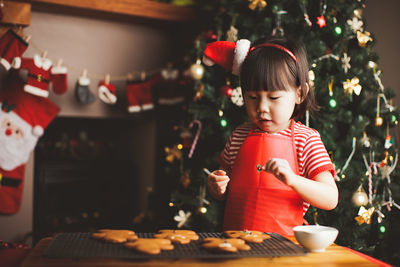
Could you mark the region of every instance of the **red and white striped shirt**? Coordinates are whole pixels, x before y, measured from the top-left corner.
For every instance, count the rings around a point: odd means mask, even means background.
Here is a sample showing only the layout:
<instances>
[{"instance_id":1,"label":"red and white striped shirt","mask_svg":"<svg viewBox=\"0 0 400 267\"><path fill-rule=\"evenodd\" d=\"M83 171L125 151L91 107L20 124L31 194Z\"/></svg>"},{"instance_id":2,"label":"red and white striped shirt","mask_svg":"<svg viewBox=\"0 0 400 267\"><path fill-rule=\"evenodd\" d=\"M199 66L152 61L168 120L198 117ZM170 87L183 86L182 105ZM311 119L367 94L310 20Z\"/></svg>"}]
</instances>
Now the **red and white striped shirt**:
<instances>
[{"instance_id":1,"label":"red and white striped shirt","mask_svg":"<svg viewBox=\"0 0 400 267\"><path fill-rule=\"evenodd\" d=\"M319 134L317 131L304 125L300 122L296 122L294 125L294 138L296 149L300 175L307 178L312 179L318 174L324 171L330 171L334 178L334 167ZM253 126L250 122L248 122L237 127L230 136L226 144L224 149L219 156L218 161L222 168L227 171L228 175L230 174L240 148ZM288 128L275 134L291 137L291 129ZM310 204L305 202L303 203L303 215L306 212Z\"/></svg>"}]
</instances>

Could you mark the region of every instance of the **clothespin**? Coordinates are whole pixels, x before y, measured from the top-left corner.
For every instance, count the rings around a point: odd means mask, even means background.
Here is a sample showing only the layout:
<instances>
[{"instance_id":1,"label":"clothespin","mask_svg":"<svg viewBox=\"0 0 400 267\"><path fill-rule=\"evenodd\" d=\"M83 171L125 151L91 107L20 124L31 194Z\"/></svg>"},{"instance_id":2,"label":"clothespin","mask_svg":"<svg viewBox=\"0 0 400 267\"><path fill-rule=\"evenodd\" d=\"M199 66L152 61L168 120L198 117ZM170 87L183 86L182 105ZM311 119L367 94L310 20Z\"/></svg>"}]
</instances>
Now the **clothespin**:
<instances>
[{"instance_id":1,"label":"clothespin","mask_svg":"<svg viewBox=\"0 0 400 267\"><path fill-rule=\"evenodd\" d=\"M111 79L110 74L106 74L105 77L105 81L104 79L105 84L109 84L110 82L110 77Z\"/></svg>"},{"instance_id":2,"label":"clothespin","mask_svg":"<svg viewBox=\"0 0 400 267\"><path fill-rule=\"evenodd\" d=\"M146 72L144 71L142 71L140 75L142 81L144 81L146 78Z\"/></svg>"},{"instance_id":3,"label":"clothespin","mask_svg":"<svg viewBox=\"0 0 400 267\"><path fill-rule=\"evenodd\" d=\"M59 59L58 60L56 66L60 67L62 65L63 61L63 59L61 58Z\"/></svg>"},{"instance_id":4,"label":"clothespin","mask_svg":"<svg viewBox=\"0 0 400 267\"><path fill-rule=\"evenodd\" d=\"M87 77L87 73L88 73L87 69L83 69L82 75L80 76L85 77Z\"/></svg>"},{"instance_id":5,"label":"clothespin","mask_svg":"<svg viewBox=\"0 0 400 267\"><path fill-rule=\"evenodd\" d=\"M44 50L41 55L41 56L43 59L46 58L47 54L47 52L48 51Z\"/></svg>"},{"instance_id":6,"label":"clothespin","mask_svg":"<svg viewBox=\"0 0 400 267\"><path fill-rule=\"evenodd\" d=\"M28 43L30 41L31 37L30 33L29 35L25 36L24 40L26 40L24 41Z\"/></svg>"}]
</instances>

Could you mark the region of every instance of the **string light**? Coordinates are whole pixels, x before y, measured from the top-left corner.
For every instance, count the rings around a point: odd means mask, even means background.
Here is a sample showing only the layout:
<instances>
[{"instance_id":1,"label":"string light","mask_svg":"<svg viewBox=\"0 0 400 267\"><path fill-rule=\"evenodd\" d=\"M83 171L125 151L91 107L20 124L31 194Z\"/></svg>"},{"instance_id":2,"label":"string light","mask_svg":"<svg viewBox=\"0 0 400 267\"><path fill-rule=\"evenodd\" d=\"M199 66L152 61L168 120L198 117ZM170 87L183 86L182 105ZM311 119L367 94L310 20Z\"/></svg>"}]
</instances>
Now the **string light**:
<instances>
[{"instance_id":1,"label":"string light","mask_svg":"<svg viewBox=\"0 0 400 267\"><path fill-rule=\"evenodd\" d=\"M379 227L379 231L382 233L385 233L386 231L386 227L382 225Z\"/></svg>"},{"instance_id":2,"label":"string light","mask_svg":"<svg viewBox=\"0 0 400 267\"><path fill-rule=\"evenodd\" d=\"M222 127L226 127L227 126L227 122L226 119L222 119L220 120L220 124Z\"/></svg>"},{"instance_id":3,"label":"string light","mask_svg":"<svg viewBox=\"0 0 400 267\"><path fill-rule=\"evenodd\" d=\"M338 26L337 25L334 29L335 33L338 35L340 35L342 32L342 28Z\"/></svg>"}]
</instances>

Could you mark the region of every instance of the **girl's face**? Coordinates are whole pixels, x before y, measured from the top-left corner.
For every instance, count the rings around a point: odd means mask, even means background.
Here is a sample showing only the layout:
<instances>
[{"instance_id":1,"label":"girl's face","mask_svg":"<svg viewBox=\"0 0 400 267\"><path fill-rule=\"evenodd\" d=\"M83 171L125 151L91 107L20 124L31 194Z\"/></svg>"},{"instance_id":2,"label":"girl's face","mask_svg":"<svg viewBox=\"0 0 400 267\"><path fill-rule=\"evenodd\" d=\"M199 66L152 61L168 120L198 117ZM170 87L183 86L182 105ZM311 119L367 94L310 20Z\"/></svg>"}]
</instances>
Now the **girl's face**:
<instances>
[{"instance_id":1,"label":"girl's face","mask_svg":"<svg viewBox=\"0 0 400 267\"><path fill-rule=\"evenodd\" d=\"M252 123L262 130L271 133L276 133L289 127L290 121L296 104L301 104L300 87L292 90L262 91L251 91L245 92L244 97L246 105L246 109L249 117Z\"/></svg>"}]
</instances>

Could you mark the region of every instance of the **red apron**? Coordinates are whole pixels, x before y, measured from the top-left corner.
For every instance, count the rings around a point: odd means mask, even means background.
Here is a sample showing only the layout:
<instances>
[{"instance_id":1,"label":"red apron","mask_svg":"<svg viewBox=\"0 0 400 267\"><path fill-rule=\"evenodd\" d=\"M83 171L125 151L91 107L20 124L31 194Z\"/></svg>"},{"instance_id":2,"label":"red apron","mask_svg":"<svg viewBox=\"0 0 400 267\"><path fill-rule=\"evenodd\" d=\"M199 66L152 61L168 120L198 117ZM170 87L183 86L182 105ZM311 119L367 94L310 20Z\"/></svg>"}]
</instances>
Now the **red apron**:
<instances>
[{"instance_id":1,"label":"red apron","mask_svg":"<svg viewBox=\"0 0 400 267\"><path fill-rule=\"evenodd\" d=\"M255 230L265 232L273 232L287 236L293 236L292 228L297 225L301 225L303 221L303 200L292 188L288 186L271 174L264 171L258 172L257 165L262 165L272 158L277 158L286 159L295 173L299 174L296 150L293 131L294 125L293 119L290 125L291 133L291 137L251 131L243 143L239 151L230 177L229 188L225 210L224 225L224 230Z\"/></svg>"}]
</instances>

